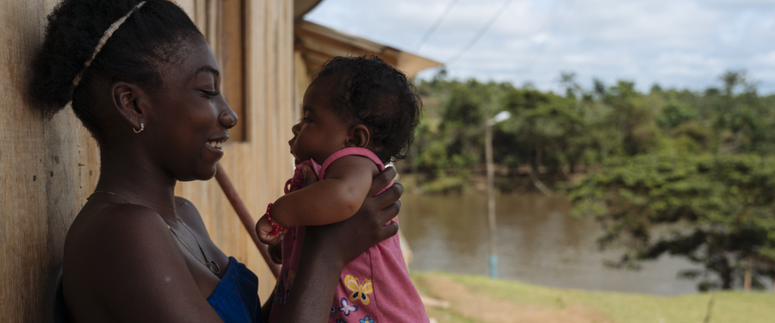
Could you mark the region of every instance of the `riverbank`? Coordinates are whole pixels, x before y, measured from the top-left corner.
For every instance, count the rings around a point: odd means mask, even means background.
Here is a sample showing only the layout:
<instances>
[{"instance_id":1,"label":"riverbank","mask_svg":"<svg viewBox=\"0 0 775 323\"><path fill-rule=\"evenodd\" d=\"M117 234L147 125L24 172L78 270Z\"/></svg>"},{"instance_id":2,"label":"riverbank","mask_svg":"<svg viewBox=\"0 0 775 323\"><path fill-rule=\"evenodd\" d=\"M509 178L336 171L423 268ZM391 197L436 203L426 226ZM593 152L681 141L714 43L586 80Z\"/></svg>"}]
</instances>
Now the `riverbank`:
<instances>
[{"instance_id":1,"label":"riverbank","mask_svg":"<svg viewBox=\"0 0 775 323\"><path fill-rule=\"evenodd\" d=\"M775 322L775 292L725 292L694 294L675 296L659 296L629 293L589 291L543 287L510 280L493 280L484 276L412 271L412 278L420 294L449 304L448 308L427 306L428 314L438 322L463 323L540 323L639 323L716 322L754 323Z\"/></svg>"},{"instance_id":2,"label":"riverbank","mask_svg":"<svg viewBox=\"0 0 775 323\"><path fill-rule=\"evenodd\" d=\"M411 194L429 194L433 195L456 194L484 194L486 190L486 177L483 172L475 169L468 174L462 175L449 175L431 179L426 174L406 173L401 174L399 180ZM546 190L544 194L562 193L570 182L577 180L585 173L579 172L572 174L561 173L549 174L539 174L534 178L530 176L528 171L511 173L501 172L495 177L494 186L499 193L508 194L520 194L543 193L538 187L543 186Z\"/></svg>"}]
</instances>

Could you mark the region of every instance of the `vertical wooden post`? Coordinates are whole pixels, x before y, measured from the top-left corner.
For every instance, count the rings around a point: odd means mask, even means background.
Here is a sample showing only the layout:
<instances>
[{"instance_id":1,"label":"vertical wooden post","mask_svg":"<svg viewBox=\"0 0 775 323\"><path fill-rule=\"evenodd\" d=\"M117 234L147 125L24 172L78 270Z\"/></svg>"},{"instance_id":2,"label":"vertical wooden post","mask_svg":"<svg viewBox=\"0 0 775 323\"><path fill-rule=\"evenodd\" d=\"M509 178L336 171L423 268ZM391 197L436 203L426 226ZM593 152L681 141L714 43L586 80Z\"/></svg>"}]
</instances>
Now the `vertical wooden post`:
<instances>
[{"instance_id":1,"label":"vertical wooden post","mask_svg":"<svg viewBox=\"0 0 775 323\"><path fill-rule=\"evenodd\" d=\"M487 120L485 123L485 147L486 161L487 183L488 209L488 224L489 246L489 269L490 277L494 279L498 278L497 267L496 240L496 222L494 190L494 176L493 161L491 120Z\"/></svg>"},{"instance_id":2,"label":"vertical wooden post","mask_svg":"<svg viewBox=\"0 0 775 323\"><path fill-rule=\"evenodd\" d=\"M254 228L256 221L250 214L247 208L242 201L233 185L219 162L217 165L216 179L230 203L231 203L234 209L248 233L254 242L258 250L264 259L267 265L270 269L275 278L279 276L280 272L280 267L271 260L267 246L260 241Z\"/></svg>"},{"instance_id":3,"label":"vertical wooden post","mask_svg":"<svg viewBox=\"0 0 775 323\"><path fill-rule=\"evenodd\" d=\"M751 289L752 281L752 275L751 271L752 263L750 256L746 258L744 277L744 291L748 293Z\"/></svg>"}]
</instances>

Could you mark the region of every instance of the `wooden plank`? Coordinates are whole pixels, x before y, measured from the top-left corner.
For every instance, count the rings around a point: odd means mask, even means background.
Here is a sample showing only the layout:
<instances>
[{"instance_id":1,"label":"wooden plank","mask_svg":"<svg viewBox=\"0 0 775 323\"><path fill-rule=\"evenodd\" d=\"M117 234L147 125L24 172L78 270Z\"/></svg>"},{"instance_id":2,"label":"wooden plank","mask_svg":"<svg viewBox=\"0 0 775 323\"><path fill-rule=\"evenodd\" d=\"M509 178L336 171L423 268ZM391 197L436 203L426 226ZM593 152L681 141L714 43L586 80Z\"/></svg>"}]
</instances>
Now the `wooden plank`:
<instances>
[{"instance_id":1,"label":"wooden plank","mask_svg":"<svg viewBox=\"0 0 775 323\"><path fill-rule=\"evenodd\" d=\"M0 3L0 21L4 27L0 33L0 59L5 63L0 71L0 91L4 94L0 101L5 117L0 122L0 206L0 255L5 259L0 269L0 322L38 322L43 320L43 307L49 279L55 266L61 262L65 235L78 211L95 185L99 167L97 145L70 110L61 112L49 120L44 120L39 112L31 107L25 96L31 58L42 41L46 16L55 5L56 1L7 1Z\"/></svg>"},{"instance_id":2,"label":"wooden plank","mask_svg":"<svg viewBox=\"0 0 775 323\"><path fill-rule=\"evenodd\" d=\"M242 152L242 158L253 162L242 167L252 169L253 180L249 184L247 193L243 193L243 199L246 203L255 217L259 217L265 206L271 199L270 192L271 182L264 176L272 168L269 164L268 145L266 140L264 123L268 122L269 111L265 100L268 92L267 85L273 82L267 77L270 66L266 65L267 49L270 45L266 42L265 31L265 22L267 13L264 9L267 0L248 1L246 9L247 13L246 24L247 57L246 61L247 73L247 92L246 99L249 104L246 113L252 125L247 128L252 147ZM259 294L262 299L266 299L270 295L275 282L267 267L266 268L256 256L248 265L259 275Z\"/></svg>"},{"instance_id":3,"label":"wooden plank","mask_svg":"<svg viewBox=\"0 0 775 323\"><path fill-rule=\"evenodd\" d=\"M207 41L209 42L215 51L216 57L220 59L222 56L218 46L212 46L219 43L220 29L221 11L220 0L206 0L205 12L204 14L206 18L206 29L202 31Z\"/></svg>"},{"instance_id":4,"label":"wooden plank","mask_svg":"<svg viewBox=\"0 0 775 323\"><path fill-rule=\"evenodd\" d=\"M216 45L219 49L222 78L221 86L224 97L240 119L244 119L245 110L244 94L245 96L245 77L244 54L245 50L244 23L244 0L222 0L222 14L219 22L222 26L220 29L220 41ZM236 126L230 130L231 141L241 141L246 139L245 134L245 122L238 122Z\"/></svg>"},{"instance_id":5,"label":"wooden plank","mask_svg":"<svg viewBox=\"0 0 775 323\"><path fill-rule=\"evenodd\" d=\"M189 17L192 17L192 20L196 20L193 18L196 17L196 5L195 0L175 0L174 2L179 6L187 13Z\"/></svg>"},{"instance_id":6,"label":"wooden plank","mask_svg":"<svg viewBox=\"0 0 775 323\"><path fill-rule=\"evenodd\" d=\"M194 3L194 15L190 17L194 22L200 31L206 38L207 20L207 12L208 0L192 0Z\"/></svg>"},{"instance_id":7,"label":"wooden plank","mask_svg":"<svg viewBox=\"0 0 775 323\"><path fill-rule=\"evenodd\" d=\"M369 52L382 52L386 46L367 39L351 35L320 25L307 21L303 21L297 25L296 33L301 34L317 36L323 35L327 38L344 44L350 44L355 47L362 49Z\"/></svg>"},{"instance_id":8,"label":"wooden plank","mask_svg":"<svg viewBox=\"0 0 775 323\"><path fill-rule=\"evenodd\" d=\"M407 77L411 78L424 69L431 68L443 65L442 63L417 55L406 52L399 52L397 55L398 59L397 62L396 67L403 72L406 73Z\"/></svg>"},{"instance_id":9,"label":"wooden plank","mask_svg":"<svg viewBox=\"0 0 775 323\"><path fill-rule=\"evenodd\" d=\"M299 121L301 117L303 98L306 89L311 82L310 73L306 65L302 56L302 52L298 50L294 50L294 83L295 87L294 94L293 112L292 119L294 122Z\"/></svg>"},{"instance_id":10,"label":"wooden plank","mask_svg":"<svg viewBox=\"0 0 775 323\"><path fill-rule=\"evenodd\" d=\"M29 66L31 54L39 43L41 36L39 26L41 18L38 12L43 6L36 2L1 2L0 7L0 20L4 26L0 35L0 61L4 62L0 72L0 91L3 95L0 100L4 115L0 122L0 255L4 261L0 274L0 322L31 322L40 320L43 316L33 311L42 309L42 296L46 287L42 280L48 268L46 253L47 220L46 209L45 144L43 124L39 114L26 104L23 91L30 72L24 67Z\"/></svg>"}]
</instances>

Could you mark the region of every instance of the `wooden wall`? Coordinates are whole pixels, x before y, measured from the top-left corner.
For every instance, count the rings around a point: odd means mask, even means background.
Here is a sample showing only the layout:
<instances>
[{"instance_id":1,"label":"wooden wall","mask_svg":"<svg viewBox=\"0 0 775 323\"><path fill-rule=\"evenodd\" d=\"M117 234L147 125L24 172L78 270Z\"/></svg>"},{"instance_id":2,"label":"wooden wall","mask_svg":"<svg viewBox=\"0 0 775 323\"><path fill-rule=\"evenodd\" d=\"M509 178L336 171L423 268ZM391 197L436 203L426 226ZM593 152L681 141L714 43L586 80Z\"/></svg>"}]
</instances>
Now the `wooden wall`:
<instances>
[{"instance_id":1,"label":"wooden wall","mask_svg":"<svg viewBox=\"0 0 775 323\"><path fill-rule=\"evenodd\" d=\"M74 217L96 184L99 168L98 152L96 144L71 111L60 113L50 120L43 119L39 112L31 108L25 97L25 88L30 75L29 68L32 54L42 41L42 30L47 13L53 9L55 1L48 0L28 1L0 1L0 45L0 61L3 65L0 69L0 108L3 116L0 120L0 260L0 322L41 322L45 296L50 275L56 265L61 263L64 237Z\"/></svg>"},{"instance_id":2,"label":"wooden wall","mask_svg":"<svg viewBox=\"0 0 775 323\"><path fill-rule=\"evenodd\" d=\"M0 110L3 116L0 120L0 260L0 322L42 322L45 296L54 266L61 263L64 238L70 225L96 184L99 173L99 155L97 145L70 110L60 112L52 120L47 120L29 106L25 97L31 57L42 41L46 16L56 4L56 0L0 0ZM292 162L287 145L291 126L298 113L292 108L295 104L292 1L280 0L245 0L245 108L240 120L244 127L244 141L227 143L222 164L254 217L262 214L266 204L280 196L284 182L290 174ZM260 277L260 297L266 299L275 282L216 182L212 181L179 183L176 192L192 201L198 207L215 242L227 253L246 263ZM213 5L215 0L180 0L179 4L203 27L206 23L208 5Z\"/></svg>"},{"instance_id":3,"label":"wooden wall","mask_svg":"<svg viewBox=\"0 0 775 323\"><path fill-rule=\"evenodd\" d=\"M265 211L266 205L283 194L282 187L291 173L293 164L287 142L292 136L290 129L296 114L294 110L293 39L293 5L292 1L272 0L244 1L245 37L244 42L245 106L239 122L243 124L245 136L243 140L228 142L224 147L225 155L221 163L255 220ZM274 286L274 279L237 216L215 180L179 183L175 194L189 199L197 206L214 241L226 253L247 264L259 277L259 295L266 300ZM179 0L181 5L205 34L215 51L224 72L229 71L229 62L223 55L229 54L222 50L227 30L212 25L218 12L214 5L215 0ZM225 2L240 0L221 0Z\"/></svg>"}]
</instances>

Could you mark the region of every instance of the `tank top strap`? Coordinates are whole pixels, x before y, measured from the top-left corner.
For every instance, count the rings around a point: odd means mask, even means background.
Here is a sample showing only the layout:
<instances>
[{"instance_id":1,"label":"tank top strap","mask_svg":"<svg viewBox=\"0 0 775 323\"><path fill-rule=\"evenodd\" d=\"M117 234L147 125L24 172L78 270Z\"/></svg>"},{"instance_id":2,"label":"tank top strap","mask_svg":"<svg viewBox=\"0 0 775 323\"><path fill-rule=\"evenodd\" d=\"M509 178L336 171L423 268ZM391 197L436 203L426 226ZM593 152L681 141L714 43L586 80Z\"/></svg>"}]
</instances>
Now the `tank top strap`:
<instances>
[{"instance_id":1,"label":"tank top strap","mask_svg":"<svg viewBox=\"0 0 775 323\"><path fill-rule=\"evenodd\" d=\"M327 158L321 166L318 175L321 180L325 178L325 172L330 165L335 161L345 156L349 156L353 155L366 157L370 159L379 167L380 171L384 171L385 167L381 160L370 150L365 148L355 147L350 147L339 150Z\"/></svg>"}]
</instances>

